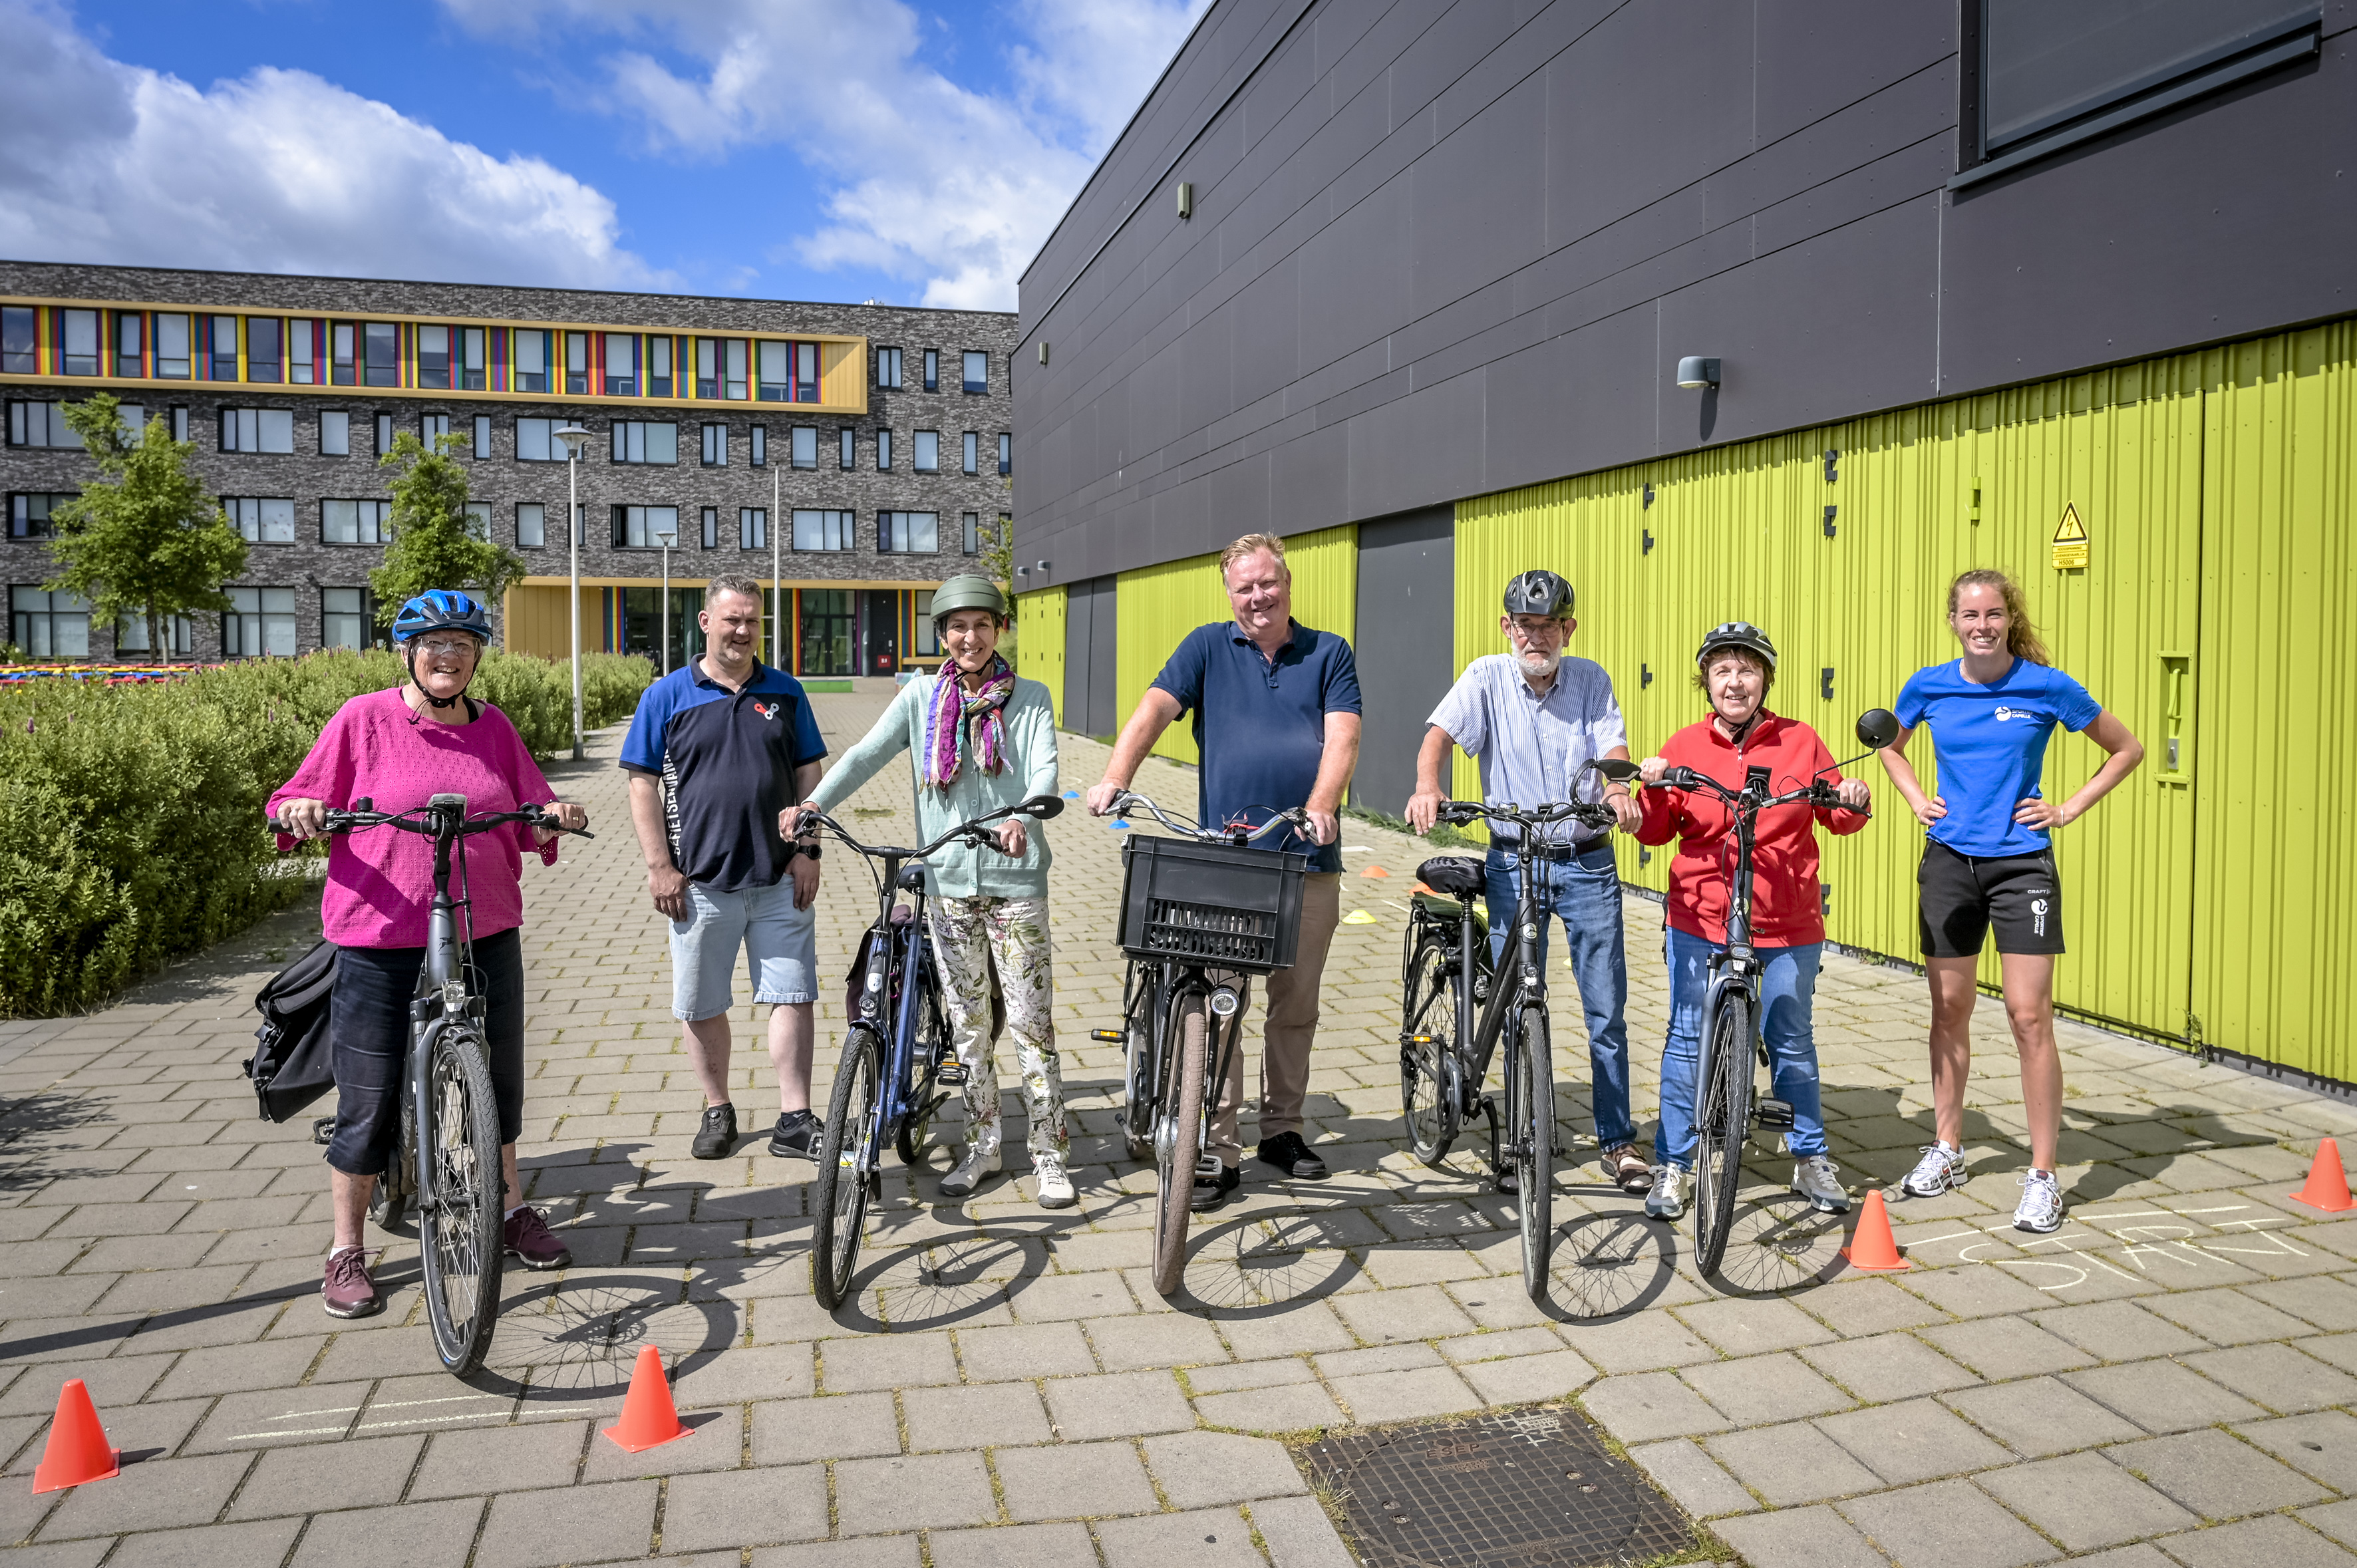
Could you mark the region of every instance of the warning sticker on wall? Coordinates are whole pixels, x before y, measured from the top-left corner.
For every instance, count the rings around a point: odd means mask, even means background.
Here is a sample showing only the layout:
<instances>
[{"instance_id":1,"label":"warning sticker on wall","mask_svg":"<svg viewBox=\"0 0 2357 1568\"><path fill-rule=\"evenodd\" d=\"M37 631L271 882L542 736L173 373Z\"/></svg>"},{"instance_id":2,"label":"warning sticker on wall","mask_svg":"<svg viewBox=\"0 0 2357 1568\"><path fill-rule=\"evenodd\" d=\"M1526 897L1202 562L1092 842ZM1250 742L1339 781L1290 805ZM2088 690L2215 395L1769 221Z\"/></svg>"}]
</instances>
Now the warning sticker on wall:
<instances>
[{"instance_id":1,"label":"warning sticker on wall","mask_svg":"<svg viewBox=\"0 0 2357 1568\"><path fill-rule=\"evenodd\" d=\"M2090 546L2086 531L2076 511L2074 503L2067 503L2051 542L2053 569L2061 570L2085 569L2089 564Z\"/></svg>"}]
</instances>

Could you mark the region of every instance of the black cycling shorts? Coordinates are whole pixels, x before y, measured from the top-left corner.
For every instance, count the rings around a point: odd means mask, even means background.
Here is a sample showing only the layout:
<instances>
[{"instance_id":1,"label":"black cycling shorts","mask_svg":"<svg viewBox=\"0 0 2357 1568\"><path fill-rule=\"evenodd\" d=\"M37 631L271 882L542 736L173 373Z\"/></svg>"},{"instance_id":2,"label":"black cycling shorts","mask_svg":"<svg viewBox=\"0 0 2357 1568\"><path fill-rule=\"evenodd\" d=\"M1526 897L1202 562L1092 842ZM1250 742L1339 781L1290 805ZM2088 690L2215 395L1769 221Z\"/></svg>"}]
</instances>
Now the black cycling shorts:
<instances>
[{"instance_id":1,"label":"black cycling shorts","mask_svg":"<svg viewBox=\"0 0 2357 1568\"><path fill-rule=\"evenodd\" d=\"M2065 952L2058 880L2050 851L2004 857L1969 857L1934 841L1928 843L1919 872L1919 918L1921 952L1929 958L1977 958L1993 925L1999 953L2059 955Z\"/></svg>"}]
</instances>

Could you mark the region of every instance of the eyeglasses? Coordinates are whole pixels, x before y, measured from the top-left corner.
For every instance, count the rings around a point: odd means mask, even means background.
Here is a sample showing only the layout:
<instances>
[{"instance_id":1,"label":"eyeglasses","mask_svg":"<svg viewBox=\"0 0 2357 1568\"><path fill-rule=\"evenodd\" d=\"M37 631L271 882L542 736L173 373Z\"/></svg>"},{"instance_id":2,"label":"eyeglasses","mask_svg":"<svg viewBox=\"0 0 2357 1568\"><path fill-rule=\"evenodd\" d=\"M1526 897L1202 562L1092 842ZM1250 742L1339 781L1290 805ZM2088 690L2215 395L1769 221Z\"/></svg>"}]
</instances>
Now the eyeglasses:
<instances>
[{"instance_id":1,"label":"eyeglasses","mask_svg":"<svg viewBox=\"0 0 2357 1568\"><path fill-rule=\"evenodd\" d=\"M462 653L469 653L477 650L478 643L472 637L456 639L428 639L418 642L420 650L431 657L455 657Z\"/></svg>"}]
</instances>

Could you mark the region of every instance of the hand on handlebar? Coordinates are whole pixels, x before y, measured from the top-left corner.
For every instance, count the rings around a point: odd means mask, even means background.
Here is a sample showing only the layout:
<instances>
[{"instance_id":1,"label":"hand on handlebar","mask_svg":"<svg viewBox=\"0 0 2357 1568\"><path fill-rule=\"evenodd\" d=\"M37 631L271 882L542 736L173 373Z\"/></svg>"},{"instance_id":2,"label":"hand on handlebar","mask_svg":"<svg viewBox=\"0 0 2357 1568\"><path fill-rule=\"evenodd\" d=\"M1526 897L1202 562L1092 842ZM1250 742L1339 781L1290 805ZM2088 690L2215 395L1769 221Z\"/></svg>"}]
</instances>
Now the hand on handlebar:
<instances>
[{"instance_id":1,"label":"hand on handlebar","mask_svg":"<svg viewBox=\"0 0 2357 1568\"><path fill-rule=\"evenodd\" d=\"M1664 757L1655 756L1643 759L1639 765L1640 779L1644 785L1663 785L1669 774L1675 770Z\"/></svg>"},{"instance_id":2,"label":"hand on handlebar","mask_svg":"<svg viewBox=\"0 0 2357 1568\"><path fill-rule=\"evenodd\" d=\"M1020 859L1028 851L1028 834L1025 820L1018 815L1008 818L999 824L993 835L999 853L1010 858Z\"/></svg>"},{"instance_id":3,"label":"hand on handlebar","mask_svg":"<svg viewBox=\"0 0 2357 1568\"><path fill-rule=\"evenodd\" d=\"M1113 814L1117 803L1129 793L1128 788L1107 779L1091 787L1086 797L1086 805L1091 815L1099 817Z\"/></svg>"},{"instance_id":4,"label":"hand on handlebar","mask_svg":"<svg viewBox=\"0 0 2357 1568\"><path fill-rule=\"evenodd\" d=\"M1871 793L1867 783L1862 779L1849 778L1842 779L1835 791L1843 806L1853 811L1866 811L1870 807Z\"/></svg>"},{"instance_id":5,"label":"hand on handlebar","mask_svg":"<svg viewBox=\"0 0 2357 1568\"><path fill-rule=\"evenodd\" d=\"M1316 844L1322 845L1337 843L1340 835L1338 812L1308 808L1304 811L1308 821L1308 835Z\"/></svg>"},{"instance_id":6,"label":"hand on handlebar","mask_svg":"<svg viewBox=\"0 0 2357 1568\"><path fill-rule=\"evenodd\" d=\"M587 828L588 818L585 808L576 802L552 801L542 807L544 823L534 826L535 842L544 844L561 832L583 832Z\"/></svg>"},{"instance_id":7,"label":"hand on handlebar","mask_svg":"<svg viewBox=\"0 0 2357 1568\"><path fill-rule=\"evenodd\" d=\"M325 831L325 820L328 808L324 801L309 799L296 799L282 803L276 820L283 832L301 843L321 835Z\"/></svg>"}]
</instances>

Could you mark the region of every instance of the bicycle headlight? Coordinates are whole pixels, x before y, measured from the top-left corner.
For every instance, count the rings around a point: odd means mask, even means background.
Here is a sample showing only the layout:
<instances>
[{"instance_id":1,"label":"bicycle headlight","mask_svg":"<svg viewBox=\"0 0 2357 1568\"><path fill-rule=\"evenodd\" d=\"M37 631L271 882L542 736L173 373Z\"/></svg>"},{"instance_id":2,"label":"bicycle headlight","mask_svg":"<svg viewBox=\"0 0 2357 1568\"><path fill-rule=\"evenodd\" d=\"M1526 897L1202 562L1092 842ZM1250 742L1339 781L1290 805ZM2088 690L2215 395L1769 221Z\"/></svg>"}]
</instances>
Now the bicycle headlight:
<instances>
[{"instance_id":1,"label":"bicycle headlight","mask_svg":"<svg viewBox=\"0 0 2357 1568\"><path fill-rule=\"evenodd\" d=\"M1222 986L1211 993L1209 1001L1211 1011L1219 1017L1224 1019L1232 1017L1239 1011L1240 999L1236 993L1229 987Z\"/></svg>"}]
</instances>

